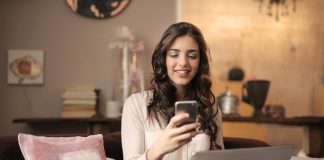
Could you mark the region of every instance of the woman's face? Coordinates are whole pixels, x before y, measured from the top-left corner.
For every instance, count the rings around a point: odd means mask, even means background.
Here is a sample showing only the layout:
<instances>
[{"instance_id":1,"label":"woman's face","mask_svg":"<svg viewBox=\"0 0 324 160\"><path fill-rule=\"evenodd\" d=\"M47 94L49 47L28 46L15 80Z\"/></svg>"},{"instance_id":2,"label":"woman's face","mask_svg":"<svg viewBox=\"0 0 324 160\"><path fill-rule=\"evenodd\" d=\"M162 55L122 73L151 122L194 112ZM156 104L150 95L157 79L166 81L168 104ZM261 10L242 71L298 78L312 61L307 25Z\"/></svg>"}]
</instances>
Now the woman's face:
<instances>
[{"instance_id":1,"label":"woman's face","mask_svg":"<svg viewBox=\"0 0 324 160\"><path fill-rule=\"evenodd\" d=\"M168 49L167 52L166 57L166 61L167 73L170 80L173 85L177 88L181 88L186 87L196 74L199 68L200 57L198 44L196 43L194 39L189 36L185 35L186 36L181 36L175 39L174 41Z\"/></svg>"}]
</instances>

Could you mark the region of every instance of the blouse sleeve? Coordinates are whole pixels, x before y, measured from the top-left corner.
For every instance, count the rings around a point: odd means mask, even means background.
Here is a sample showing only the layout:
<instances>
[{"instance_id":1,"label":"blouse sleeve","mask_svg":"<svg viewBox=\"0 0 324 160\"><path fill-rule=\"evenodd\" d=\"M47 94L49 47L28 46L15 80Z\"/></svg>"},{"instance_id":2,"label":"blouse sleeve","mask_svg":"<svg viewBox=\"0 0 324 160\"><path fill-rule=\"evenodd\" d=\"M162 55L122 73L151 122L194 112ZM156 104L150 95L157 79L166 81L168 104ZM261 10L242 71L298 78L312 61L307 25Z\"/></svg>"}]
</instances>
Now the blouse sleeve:
<instances>
[{"instance_id":1,"label":"blouse sleeve","mask_svg":"<svg viewBox=\"0 0 324 160\"><path fill-rule=\"evenodd\" d=\"M146 158L146 152L144 142L144 125L142 121L141 114L142 116L141 111L140 109L138 100L135 95L133 95L126 99L126 100L124 104L122 116L122 127L121 125L122 138L123 158L126 160L145 160Z\"/></svg>"},{"instance_id":2,"label":"blouse sleeve","mask_svg":"<svg viewBox=\"0 0 324 160\"><path fill-rule=\"evenodd\" d=\"M222 122L222 114L220 109L218 107L217 109L217 113L215 121L216 120L217 127L218 125L218 130L216 142L217 145L221 146L222 149L224 149L223 135Z\"/></svg>"}]
</instances>

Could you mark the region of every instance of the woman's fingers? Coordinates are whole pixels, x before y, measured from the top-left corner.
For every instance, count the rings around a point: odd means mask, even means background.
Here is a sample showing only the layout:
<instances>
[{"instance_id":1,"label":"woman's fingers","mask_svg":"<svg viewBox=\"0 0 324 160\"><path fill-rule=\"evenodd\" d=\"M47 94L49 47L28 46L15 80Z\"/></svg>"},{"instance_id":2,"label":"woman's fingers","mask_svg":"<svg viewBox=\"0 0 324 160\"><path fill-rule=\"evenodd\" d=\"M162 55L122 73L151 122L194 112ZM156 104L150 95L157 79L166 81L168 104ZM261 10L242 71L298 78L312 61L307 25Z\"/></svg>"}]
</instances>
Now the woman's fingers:
<instances>
[{"instance_id":1,"label":"woman's fingers","mask_svg":"<svg viewBox=\"0 0 324 160\"><path fill-rule=\"evenodd\" d=\"M174 137L174 140L177 141L182 141L187 139L191 139L190 140L195 136L200 133L195 130L190 130L192 131L188 131L178 135L179 136Z\"/></svg>"},{"instance_id":2,"label":"woman's fingers","mask_svg":"<svg viewBox=\"0 0 324 160\"><path fill-rule=\"evenodd\" d=\"M178 123L179 124L190 117L188 113L181 113L183 114L178 114L171 118L170 122L169 123L165 129L163 133L154 146L159 148L160 149L162 154L169 153L190 142L194 136L198 134L199 133L195 130L201 125L198 123L192 123L184 125L177 127Z\"/></svg>"},{"instance_id":3,"label":"woman's fingers","mask_svg":"<svg viewBox=\"0 0 324 160\"><path fill-rule=\"evenodd\" d=\"M176 128L172 129L170 132L170 137L175 144L178 144L183 141L187 141L187 140L191 141L192 138L198 134L200 133L195 129L200 125L197 123L193 123L191 124L183 125L183 126Z\"/></svg>"},{"instance_id":4,"label":"woman's fingers","mask_svg":"<svg viewBox=\"0 0 324 160\"><path fill-rule=\"evenodd\" d=\"M167 127L172 128L177 127L177 123L178 124L182 121L188 118L189 118L189 114L187 113L180 113L182 114L178 114L171 118L169 123Z\"/></svg>"},{"instance_id":5,"label":"woman's fingers","mask_svg":"<svg viewBox=\"0 0 324 160\"><path fill-rule=\"evenodd\" d=\"M191 131L196 131L196 129L200 127L200 124L198 123L189 123L191 124L187 124L176 128L173 133L176 135L184 133Z\"/></svg>"},{"instance_id":6,"label":"woman's fingers","mask_svg":"<svg viewBox=\"0 0 324 160\"><path fill-rule=\"evenodd\" d=\"M184 145L189 143L195 135L199 134L198 133L193 131L194 132L189 132L181 135L173 139L174 141L174 143L177 149Z\"/></svg>"}]
</instances>

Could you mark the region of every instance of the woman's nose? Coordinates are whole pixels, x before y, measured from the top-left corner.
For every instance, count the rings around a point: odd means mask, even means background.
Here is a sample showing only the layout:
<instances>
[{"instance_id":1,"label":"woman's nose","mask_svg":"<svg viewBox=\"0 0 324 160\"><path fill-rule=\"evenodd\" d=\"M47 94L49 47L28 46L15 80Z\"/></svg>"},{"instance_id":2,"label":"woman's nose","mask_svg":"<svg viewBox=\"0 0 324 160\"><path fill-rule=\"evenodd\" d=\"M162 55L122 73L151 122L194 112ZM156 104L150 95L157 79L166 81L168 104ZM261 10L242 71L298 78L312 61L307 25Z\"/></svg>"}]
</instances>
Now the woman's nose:
<instances>
[{"instance_id":1,"label":"woman's nose","mask_svg":"<svg viewBox=\"0 0 324 160\"><path fill-rule=\"evenodd\" d=\"M186 66L187 64L187 57L185 56L180 56L179 59L178 64L182 66Z\"/></svg>"}]
</instances>

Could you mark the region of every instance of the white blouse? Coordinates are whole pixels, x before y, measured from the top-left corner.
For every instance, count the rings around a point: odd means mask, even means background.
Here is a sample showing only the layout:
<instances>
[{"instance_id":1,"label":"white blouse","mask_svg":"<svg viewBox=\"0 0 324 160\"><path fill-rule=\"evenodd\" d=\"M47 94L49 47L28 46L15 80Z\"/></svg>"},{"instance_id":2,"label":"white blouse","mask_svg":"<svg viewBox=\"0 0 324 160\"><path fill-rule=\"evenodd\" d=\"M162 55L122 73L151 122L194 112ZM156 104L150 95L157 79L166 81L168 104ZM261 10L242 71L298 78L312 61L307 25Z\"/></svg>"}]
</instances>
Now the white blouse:
<instances>
[{"instance_id":1,"label":"white blouse","mask_svg":"<svg viewBox=\"0 0 324 160\"><path fill-rule=\"evenodd\" d=\"M122 140L123 156L125 160L146 160L146 152L149 147L157 140L165 128L161 128L156 120L150 122L147 118L147 106L151 99L153 95L151 91L145 91L138 93L134 94L127 98L124 104L122 116L122 125L121 129L122 135ZM189 159L191 154L197 151L205 151L210 149L210 143L209 136L203 133L197 135L193 138L191 142L175 151L164 156L162 160L185 160ZM224 148L223 142L222 127L221 113L220 110L215 118L216 123L219 128L217 136L216 143L223 148ZM168 124L163 124L164 127Z\"/></svg>"}]
</instances>

